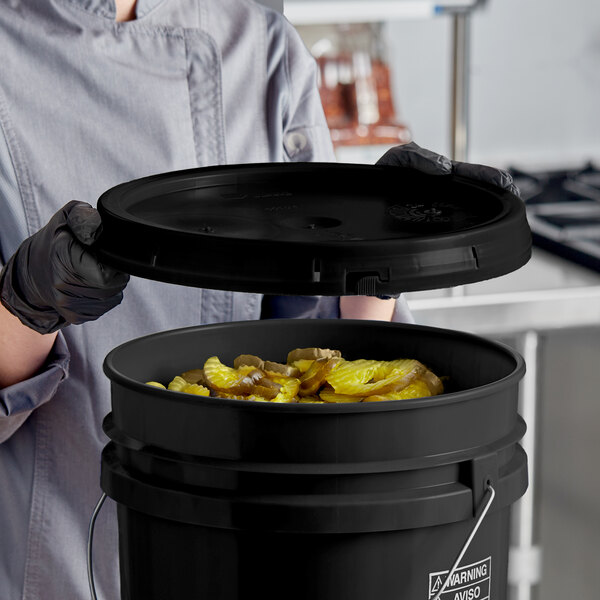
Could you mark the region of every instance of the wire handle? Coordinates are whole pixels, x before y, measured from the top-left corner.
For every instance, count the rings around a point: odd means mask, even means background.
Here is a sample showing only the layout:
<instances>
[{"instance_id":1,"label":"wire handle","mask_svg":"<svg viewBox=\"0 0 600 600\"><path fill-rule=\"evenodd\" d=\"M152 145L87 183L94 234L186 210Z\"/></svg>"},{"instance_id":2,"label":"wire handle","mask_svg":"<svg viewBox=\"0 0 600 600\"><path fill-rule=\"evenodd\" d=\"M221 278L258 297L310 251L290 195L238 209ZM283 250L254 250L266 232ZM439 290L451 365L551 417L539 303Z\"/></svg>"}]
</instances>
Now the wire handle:
<instances>
[{"instance_id":1,"label":"wire handle","mask_svg":"<svg viewBox=\"0 0 600 600\"><path fill-rule=\"evenodd\" d=\"M106 493L103 493L98 502L93 512L90 522L88 530L87 553L87 566L89 587L92 600L97 600L93 571L93 539L95 523L98 515L103 505L106 498Z\"/></svg>"},{"instance_id":2,"label":"wire handle","mask_svg":"<svg viewBox=\"0 0 600 600\"><path fill-rule=\"evenodd\" d=\"M473 528L458 555L443 584L438 592L432 600L440 600L441 596L451 579L473 539L491 506L495 497L496 493L491 483L488 483L486 491L489 495ZM87 561L88 579L90 590L92 600L97 600L96 592L93 573L93 537L96 519L102 507L107 496L103 493L98 502L93 512L90 522L88 531L87 554Z\"/></svg>"},{"instance_id":3,"label":"wire handle","mask_svg":"<svg viewBox=\"0 0 600 600\"><path fill-rule=\"evenodd\" d=\"M459 564L470 545L474 537L494 500L496 493L491 483L488 483L486 493L489 493L489 497L483 506L481 513L458 555L443 584L440 589L432 600L439 600L441 596L451 579L457 569Z\"/></svg>"}]
</instances>

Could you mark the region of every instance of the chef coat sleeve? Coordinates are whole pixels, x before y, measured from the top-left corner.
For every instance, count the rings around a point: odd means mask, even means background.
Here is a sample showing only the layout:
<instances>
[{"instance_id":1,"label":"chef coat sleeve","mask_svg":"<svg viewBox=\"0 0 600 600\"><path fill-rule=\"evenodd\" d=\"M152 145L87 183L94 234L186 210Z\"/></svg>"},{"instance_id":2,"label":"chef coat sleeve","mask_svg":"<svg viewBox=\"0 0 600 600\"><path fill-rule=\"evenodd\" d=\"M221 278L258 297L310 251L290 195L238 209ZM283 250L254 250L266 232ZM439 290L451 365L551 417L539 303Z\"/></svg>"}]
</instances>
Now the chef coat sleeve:
<instances>
[{"instance_id":1,"label":"chef coat sleeve","mask_svg":"<svg viewBox=\"0 0 600 600\"><path fill-rule=\"evenodd\" d=\"M0 390L0 443L8 439L25 421L32 411L52 398L58 386L68 374L69 354L64 337L60 331L53 347L42 368L31 378ZM19 192L17 176L12 161L7 141L0 126L0 270L3 266L3 261L15 251L19 244L27 235L24 210Z\"/></svg>"},{"instance_id":2,"label":"chef coat sleeve","mask_svg":"<svg viewBox=\"0 0 600 600\"><path fill-rule=\"evenodd\" d=\"M317 65L295 29L282 16L269 13L268 18L269 44L268 79L268 103L270 116L280 115L279 127L282 131L283 160L293 162L336 162L335 155L320 98L317 81ZM262 303L261 318L340 318L339 297L299 296L282 296L264 295ZM399 322L414 322L405 300L401 296L396 302L392 320Z\"/></svg>"},{"instance_id":3,"label":"chef coat sleeve","mask_svg":"<svg viewBox=\"0 0 600 600\"><path fill-rule=\"evenodd\" d=\"M52 349L40 370L30 378L7 387L0 390L0 444L8 439L25 421L32 411L50 400L54 395L58 387L68 374L70 355L63 334L59 332Z\"/></svg>"}]
</instances>

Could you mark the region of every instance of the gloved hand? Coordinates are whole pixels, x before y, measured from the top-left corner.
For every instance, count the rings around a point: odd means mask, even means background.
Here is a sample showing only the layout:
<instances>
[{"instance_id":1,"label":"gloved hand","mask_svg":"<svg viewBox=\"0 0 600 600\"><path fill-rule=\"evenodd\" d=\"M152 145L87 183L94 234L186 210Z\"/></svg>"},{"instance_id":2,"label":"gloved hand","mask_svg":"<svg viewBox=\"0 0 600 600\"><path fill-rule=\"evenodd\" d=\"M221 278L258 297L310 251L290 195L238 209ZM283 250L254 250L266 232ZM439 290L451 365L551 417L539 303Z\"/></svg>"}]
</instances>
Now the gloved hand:
<instances>
[{"instance_id":1,"label":"gloved hand","mask_svg":"<svg viewBox=\"0 0 600 600\"><path fill-rule=\"evenodd\" d=\"M518 188L514 185L512 177L509 173L499 169L483 165L454 161L444 156L420 147L414 141L404 145L391 148L377 161L376 165L385 165L405 167L410 167L429 174L438 175L456 174L462 176L492 184L520 196ZM377 296L382 299L386 299L399 296Z\"/></svg>"},{"instance_id":2,"label":"gloved hand","mask_svg":"<svg viewBox=\"0 0 600 600\"><path fill-rule=\"evenodd\" d=\"M422 148L412 141L411 143L405 145L392 148L379 159L376 164L406 167L411 167L428 174L438 175L455 174L495 185L520 196L519 191L514 184L510 174L502 170L489 166L455 161L426 149Z\"/></svg>"},{"instance_id":3,"label":"gloved hand","mask_svg":"<svg viewBox=\"0 0 600 600\"><path fill-rule=\"evenodd\" d=\"M87 249L97 238L101 231L101 221L99 213L87 203L71 201L58 211L42 229L24 241L7 263L0 276L0 297L2 304L24 324L40 333L51 333L69 324L78 324L96 319L122 301L124 288L129 280L129 275L100 264Z\"/></svg>"}]
</instances>

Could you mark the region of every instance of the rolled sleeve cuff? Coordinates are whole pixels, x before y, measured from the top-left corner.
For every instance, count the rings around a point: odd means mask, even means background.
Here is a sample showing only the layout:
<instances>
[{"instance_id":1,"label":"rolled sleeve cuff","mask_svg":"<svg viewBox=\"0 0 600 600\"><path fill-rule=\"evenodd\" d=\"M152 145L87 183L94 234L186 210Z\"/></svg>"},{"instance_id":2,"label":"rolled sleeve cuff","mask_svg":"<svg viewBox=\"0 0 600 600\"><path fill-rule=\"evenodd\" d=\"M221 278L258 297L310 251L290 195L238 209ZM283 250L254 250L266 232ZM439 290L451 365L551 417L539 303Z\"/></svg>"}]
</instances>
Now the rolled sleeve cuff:
<instances>
[{"instance_id":1,"label":"rolled sleeve cuff","mask_svg":"<svg viewBox=\"0 0 600 600\"><path fill-rule=\"evenodd\" d=\"M45 403L53 397L59 385L68 375L70 355L64 336L59 332L48 358L41 369L32 377L0 390L0 419L8 417L16 417L25 413L29 413Z\"/></svg>"}]
</instances>

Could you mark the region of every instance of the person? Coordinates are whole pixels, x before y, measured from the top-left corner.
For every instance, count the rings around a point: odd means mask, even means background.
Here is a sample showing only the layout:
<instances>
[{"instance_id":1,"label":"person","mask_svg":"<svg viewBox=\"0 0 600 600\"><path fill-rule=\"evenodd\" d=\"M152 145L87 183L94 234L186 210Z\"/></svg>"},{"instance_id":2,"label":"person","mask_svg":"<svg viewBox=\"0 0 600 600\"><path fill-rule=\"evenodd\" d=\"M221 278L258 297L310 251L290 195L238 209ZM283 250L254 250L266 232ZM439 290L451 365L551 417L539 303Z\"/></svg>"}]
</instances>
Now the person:
<instances>
[{"instance_id":1,"label":"person","mask_svg":"<svg viewBox=\"0 0 600 600\"><path fill-rule=\"evenodd\" d=\"M100 451L107 441L100 424L110 409L109 383L100 370L104 356L121 342L153 332L206 323L284 316L364 318L404 321L412 319L402 298L287 298L182 287L127 276L97 262L87 248L98 236L102 224L93 206L102 192L118 183L156 173L214 164L284 161L334 161L334 157L318 94L315 64L292 27L280 14L248 0L112 0L23 0L0 4L0 56L4 57L0 82L0 259L4 266L0 279L0 596L4 600L72 600L88 597L85 555L87 524L99 494ZM99 517L95 542L96 585L101 598L119 598L115 507L108 504ZM507 175L492 168L455 163L413 144L389 152L381 163L407 165L435 173L457 171L510 188Z\"/></svg>"}]
</instances>

